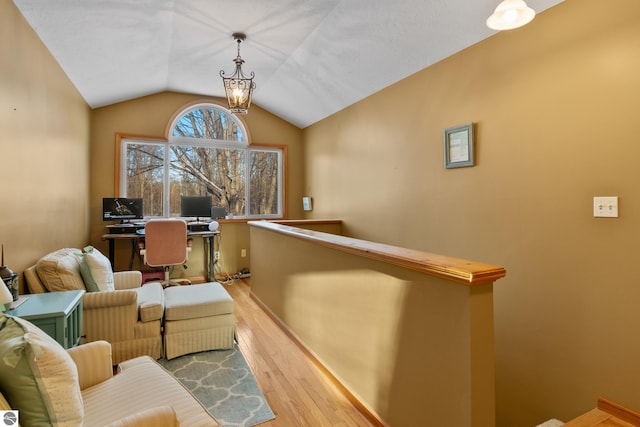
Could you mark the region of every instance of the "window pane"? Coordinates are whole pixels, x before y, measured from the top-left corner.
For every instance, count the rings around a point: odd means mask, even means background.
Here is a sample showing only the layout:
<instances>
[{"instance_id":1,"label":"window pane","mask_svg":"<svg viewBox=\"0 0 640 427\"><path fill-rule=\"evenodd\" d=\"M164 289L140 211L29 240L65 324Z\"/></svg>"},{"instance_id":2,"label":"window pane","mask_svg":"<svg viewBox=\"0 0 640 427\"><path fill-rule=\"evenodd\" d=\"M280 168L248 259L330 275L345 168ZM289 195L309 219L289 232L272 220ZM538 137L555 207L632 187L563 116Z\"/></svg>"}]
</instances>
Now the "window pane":
<instances>
[{"instance_id":1,"label":"window pane","mask_svg":"<svg viewBox=\"0 0 640 427\"><path fill-rule=\"evenodd\" d=\"M164 145L158 144L135 143L126 142L126 162L127 166L126 187L126 196L134 198L139 197L144 199L144 216L163 216L163 197L164 159Z\"/></svg>"},{"instance_id":2,"label":"window pane","mask_svg":"<svg viewBox=\"0 0 640 427\"><path fill-rule=\"evenodd\" d=\"M232 114L227 114L223 111L211 108L197 108L181 116L174 127L172 136L179 137L187 137L214 140L241 141L245 140L242 129Z\"/></svg>"},{"instance_id":3,"label":"window pane","mask_svg":"<svg viewBox=\"0 0 640 427\"><path fill-rule=\"evenodd\" d=\"M235 216L245 216L245 157L246 149L213 148L208 147L177 145L171 145L170 174L169 186L170 190L170 215L180 215L180 196L210 195L214 206L222 206Z\"/></svg>"},{"instance_id":4,"label":"window pane","mask_svg":"<svg viewBox=\"0 0 640 427\"><path fill-rule=\"evenodd\" d=\"M250 168L250 215L274 215L279 214L279 172L278 174L279 157L277 152L269 151L251 151L250 154L251 163Z\"/></svg>"}]
</instances>

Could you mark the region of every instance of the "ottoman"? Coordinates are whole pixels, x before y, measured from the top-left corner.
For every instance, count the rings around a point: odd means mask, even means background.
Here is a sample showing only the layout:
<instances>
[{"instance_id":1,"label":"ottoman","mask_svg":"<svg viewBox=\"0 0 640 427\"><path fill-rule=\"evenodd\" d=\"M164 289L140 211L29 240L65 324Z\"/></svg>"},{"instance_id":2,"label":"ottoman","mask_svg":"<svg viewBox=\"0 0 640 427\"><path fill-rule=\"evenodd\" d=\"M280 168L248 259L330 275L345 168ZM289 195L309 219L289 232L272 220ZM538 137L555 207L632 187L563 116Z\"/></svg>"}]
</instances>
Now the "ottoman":
<instances>
[{"instance_id":1,"label":"ottoman","mask_svg":"<svg viewBox=\"0 0 640 427\"><path fill-rule=\"evenodd\" d=\"M214 282L187 286L173 286L165 289L164 332L164 349L166 359L170 359L186 354L209 350L233 348L235 335L235 318L233 312L234 302L229 294L220 283Z\"/></svg>"}]
</instances>

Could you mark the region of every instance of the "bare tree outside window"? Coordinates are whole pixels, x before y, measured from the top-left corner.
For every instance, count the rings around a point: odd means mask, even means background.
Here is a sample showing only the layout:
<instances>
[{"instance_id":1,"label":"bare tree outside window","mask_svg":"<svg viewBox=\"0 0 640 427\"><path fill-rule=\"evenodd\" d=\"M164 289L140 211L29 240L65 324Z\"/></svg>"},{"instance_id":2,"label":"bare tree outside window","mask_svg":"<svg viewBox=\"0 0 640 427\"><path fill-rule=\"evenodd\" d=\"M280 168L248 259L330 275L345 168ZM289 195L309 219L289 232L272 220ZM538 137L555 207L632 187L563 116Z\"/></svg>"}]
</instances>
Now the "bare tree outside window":
<instances>
[{"instance_id":1,"label":"bare tree outside window","mask_svg":"<svg viewBox=\"0 0 640 427\"><path fill-rule=\"evenodd\" d=\"M282 149L270 147L251 147L248 143L243 125L232 114L218 106L209 105L188 110L176 120L170 140L165 143L124 140L126 157L126 197L143 197L145 216L180 216L180 196L211 196L213 205L225 207L234 217L282 217Z\"/></svg>"},{"instance_id":2,"label":"bare tree outside window","mask_svg":"<svg viewBox=\"0 0 640 427\"><path fill-rule=\"evenodd\" d=\"M245 156L246 150L182 146L173 146L169 146L171 151L170 174L170 185L171 215L178 215L180 206L180 195L187 195L212 196L213 206L223 206L235 216L243 216L245 205Z\"/></svg>"},{"instance_id":3,"label":"bare tree outside window","mask_svg":"<svg viewBox=\"0 0 640 427\"><path fill-rule=\"evenodd\" d=\"M212 140L229 141L245 141L245 137L242 128L231 113L222 111L220 108L210 108L197 108L192 110L181 116L174 127L172 135L176 137L186 137Z\"/></svg>"},{"instance_id":4,"label":"bare tree outside window","mask_svg":"<svg viewBox=\"0 0 640 427\"><path fill-rule=\"evenodd\" d=\"M251 198L250 211L250 215L268 215L278 212L278 192L277 194L279 176L278 171L279 161L277 153L265 151L252 151L250 165Z\"/></svg>"},{"instance_id":5,"label":"bare tree outside window","mask_svg":"<svg viewBox=\"0 0 640 427\"><path fill-rule=\"evenodd\" d=\"M127 172L126 189L126 194L130 197L143 197L144 216L162 216L164 195L163 187L164 177L164 158L165 146L160 144L153 144L138 142L127 144L126 155Z\"/></svg>"}]
</instances>

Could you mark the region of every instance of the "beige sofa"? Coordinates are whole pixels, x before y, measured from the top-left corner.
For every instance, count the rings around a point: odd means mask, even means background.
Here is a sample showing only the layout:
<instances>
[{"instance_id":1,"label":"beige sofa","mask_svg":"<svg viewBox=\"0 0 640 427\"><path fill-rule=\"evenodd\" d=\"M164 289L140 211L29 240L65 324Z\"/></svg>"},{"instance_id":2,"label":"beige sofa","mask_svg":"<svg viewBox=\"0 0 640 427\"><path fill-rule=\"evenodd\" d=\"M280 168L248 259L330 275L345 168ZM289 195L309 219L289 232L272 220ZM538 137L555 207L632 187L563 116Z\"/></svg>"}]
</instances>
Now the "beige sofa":
<instances>
[{"instance_id":1,"label":"beige sofa","mask_svg":"<svg viewBox=\"0 0 640 427\"><path fill-rule=\"evenodd\" d=\"M78 289L87 291L83 297L83 343L104 340L112 344L113 364L142 355L147 355L158 360L162 355L161 323L164 311L164 296L161 282L148 283L141 287L142 277L139 271L112 272L108 259L93 248L83 250L72 248L64 248L44 256L33 266L26 269L24 273L27 286L30 293L39 293Z\"/></svg>"},{"instance_id":2,"label":"beige sofa","mask_svg":"<svg viewBox=\"0 0 640 427\"><path fill-rule=\"evenodd\" d=\"M143 356L121 363L117 374L113 374L110 344L103 340L82 345L65 351L57 342L26 320L0 314L0 410L16 410L21 425L53 425L69 427L82 426L157 426L161 427L188 426L219 426L218 422L183 385L150 357Z\"/></svg>"}]
</instances>

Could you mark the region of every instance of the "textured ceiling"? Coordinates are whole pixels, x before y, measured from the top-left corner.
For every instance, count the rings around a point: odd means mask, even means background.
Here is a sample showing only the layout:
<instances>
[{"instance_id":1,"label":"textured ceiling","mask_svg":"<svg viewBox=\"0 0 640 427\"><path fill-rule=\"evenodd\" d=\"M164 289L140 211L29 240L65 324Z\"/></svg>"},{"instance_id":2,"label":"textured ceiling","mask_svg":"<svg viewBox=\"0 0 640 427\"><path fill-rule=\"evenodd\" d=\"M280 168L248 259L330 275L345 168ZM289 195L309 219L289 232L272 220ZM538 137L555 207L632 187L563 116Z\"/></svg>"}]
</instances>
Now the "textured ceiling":
<instances>
[{"instance_id":1,"label":"textured ceiling","mask_svg":"<svg viewBox=\"0 0 640 427\"><path fill-rule=\"evenodd\" d=\"M129 0L13 0L90 106L94 108L167 90L214 96L225 96L219 71L233 72L236 44L230 34L238 31L247 33L247 40L240 45L244 73L255 71L254 103L299 127L306 127L404 78L493 34L484 23L500 0ZM563 0L527 0L527 4L539 13Z\"/></svg>"}]
</instances>

